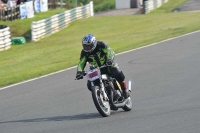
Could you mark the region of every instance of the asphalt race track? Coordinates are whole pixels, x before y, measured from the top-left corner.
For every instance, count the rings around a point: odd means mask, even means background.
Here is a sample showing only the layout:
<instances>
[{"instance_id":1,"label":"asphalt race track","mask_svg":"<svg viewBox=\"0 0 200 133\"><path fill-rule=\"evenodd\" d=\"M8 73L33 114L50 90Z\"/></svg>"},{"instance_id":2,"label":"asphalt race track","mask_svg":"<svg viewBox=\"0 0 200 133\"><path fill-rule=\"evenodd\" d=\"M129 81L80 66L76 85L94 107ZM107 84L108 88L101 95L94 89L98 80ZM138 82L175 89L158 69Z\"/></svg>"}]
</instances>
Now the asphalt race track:
<instances>
[{"instance_id":1,"label":"asphalt race track","mask_svg":"<svg viewBox=\"0 0 200 133\"><path fill-rule=\"evenodd\" d=\"M133 109L129 112L124 112L123 110L113 111L110 117L104 118L98 113L92 101L90 93L86 87L86 79L78 81L74 81L76 68L72 69L39 79L0 90L0 133L199 133L200 131L200 32L193 33L147 47L122 54L117 55L116 59L128 79L132 79L134 82L131 95L133 104Z\"/></svg>"}]
</instances>

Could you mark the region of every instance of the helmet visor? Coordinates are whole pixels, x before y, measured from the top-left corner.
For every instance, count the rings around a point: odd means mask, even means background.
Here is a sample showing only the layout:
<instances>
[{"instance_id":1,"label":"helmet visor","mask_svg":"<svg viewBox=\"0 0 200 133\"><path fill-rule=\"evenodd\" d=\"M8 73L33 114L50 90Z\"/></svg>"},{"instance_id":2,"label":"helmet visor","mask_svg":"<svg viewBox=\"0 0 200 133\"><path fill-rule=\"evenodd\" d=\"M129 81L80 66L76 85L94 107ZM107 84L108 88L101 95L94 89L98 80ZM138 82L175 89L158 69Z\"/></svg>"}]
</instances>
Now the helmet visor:
<instances>
[{"instance_id":1,"label":"helmet visor","mask_svg":"<svg viewBox=\"0 0 200 133\"><path fill-rule=\"evenodd\" d=\"M91 45L83 45L83 49L86 51L90 51L93 47L93 44L89 44Z\"/></svg>"}]
</instances>

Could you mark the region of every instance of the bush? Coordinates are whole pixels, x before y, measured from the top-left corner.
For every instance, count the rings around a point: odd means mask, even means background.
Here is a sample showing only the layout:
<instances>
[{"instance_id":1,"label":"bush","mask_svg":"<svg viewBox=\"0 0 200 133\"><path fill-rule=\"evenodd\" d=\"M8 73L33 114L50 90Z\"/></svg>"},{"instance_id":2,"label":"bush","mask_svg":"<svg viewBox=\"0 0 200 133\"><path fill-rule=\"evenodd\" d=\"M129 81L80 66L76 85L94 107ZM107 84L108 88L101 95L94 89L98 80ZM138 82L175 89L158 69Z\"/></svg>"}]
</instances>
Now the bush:
<instances>
[{"instance_id":1,"label":"bush","mask_svg":"<svg viewBox=\"0 0 200 133\"><path fill-rule=\"evenodd\" d=\"M98 12L105 11L112 9L116 8L115 7L115 0L94 0L94 12Z\"/></svg>"},{"instance_id":2,"label":"bush","mask_svg":"<svg viewBox=\"0 0 200 133\"><path fill-rule=\"evenodd\" d=\"M94 12L99 12L108 10L116 8L115 7L115 0L93 0L94 8ZM88 4L91 0L63 0L63 4L67 6L64 6L68 9L71 9L76 7L76 3L78 7L79 6L80 6ZM53 8L53 9L57 7L58 6L60 7L58 3L54 2L55 3L50 2L48 2L52 4L50 5L53 5L48 8Z\"/></svg>"},{"instance_id":3,"label":"bush","mask_svg":"<svg viewBox=\"0 0 200 133\"><path fill-rule=\"evenodd\" d=\"M93 0L94 6L94 12L99 12L108 10L116 8L115 7L115 0ZM88 4L90 1L91 0L78 0L78 4L79 6L81 2L84 6L85 5ZM71 0L71 4L75 2L75 0Z\"/></svg>"}]
</instances>

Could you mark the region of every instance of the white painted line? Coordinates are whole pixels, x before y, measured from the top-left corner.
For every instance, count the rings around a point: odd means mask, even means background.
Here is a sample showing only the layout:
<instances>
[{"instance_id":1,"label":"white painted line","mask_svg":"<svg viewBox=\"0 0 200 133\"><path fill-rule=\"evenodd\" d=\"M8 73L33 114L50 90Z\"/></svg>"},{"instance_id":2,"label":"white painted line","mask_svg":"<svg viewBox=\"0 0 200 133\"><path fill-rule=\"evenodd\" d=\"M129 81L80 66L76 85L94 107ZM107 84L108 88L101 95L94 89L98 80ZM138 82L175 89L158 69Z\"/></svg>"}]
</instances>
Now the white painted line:
<instances>
[{"instance_id":1,"label":"white painted line","mask_svg":"<svg viewBox=\"0 0 200 133\"><path fill-rule=\"evenodd\" d=\"M181 11L184 12L200 12L200 10L195 10L193 11Z\"/></svg>"},{"instance_id":2,"label":"white painted line","mask_svg":"<svg viewBox=\"0 0 200 133\"><path fill-rule=\"evenodd\" d=\"M130 52L141 49L155 45L161 43L169 41L175 39L186 36L192 34L200 32L200 30L197 31L189 33L179 36L172 38L171 38L158 42L148 45L147 45L137 48L123 52L116 54L117 55L118 55Z\"/></svg>"},{"instance_id":3,"label":"white painted line","mask_svg":"<svg viewBox=\"0 0 200 133\"><path fill-rule=\"evenodd\" d=\"M59 73L72 69L77 67L78 66L73 66L75 67L72 67L62 70L52 73L39 77L28 80L22 82L7 86L0 88L0 90L2 90L13 87L14 86L15 86L26 83L32 81L43 78L49 76ZM176 37L167 39L163 41L159 42L144 46L134 49L130 50L120 53L119 53L115 55L119 55L130 52L141 49L155 45L163 42L167 42L167 41L182 37L192 34L199 32L200 32L200 30L198 31L197 31L186 34Z\"/></svg>"},{"instance_id":4,"label":"white painted line","mask_svg":"<svg viewBox=\"0 0 200 133\"><path fill-rule=\"evenodd\" d=\"M21 82L11 85L0 88L0 90L2 90L15 86L25 83L39 79L53 75L59 73L72 69L77 67L78 66L73 66L75 67L72 67L62 70L52 73L42 76L28 80Z\"/></svg>"}]
</instances>

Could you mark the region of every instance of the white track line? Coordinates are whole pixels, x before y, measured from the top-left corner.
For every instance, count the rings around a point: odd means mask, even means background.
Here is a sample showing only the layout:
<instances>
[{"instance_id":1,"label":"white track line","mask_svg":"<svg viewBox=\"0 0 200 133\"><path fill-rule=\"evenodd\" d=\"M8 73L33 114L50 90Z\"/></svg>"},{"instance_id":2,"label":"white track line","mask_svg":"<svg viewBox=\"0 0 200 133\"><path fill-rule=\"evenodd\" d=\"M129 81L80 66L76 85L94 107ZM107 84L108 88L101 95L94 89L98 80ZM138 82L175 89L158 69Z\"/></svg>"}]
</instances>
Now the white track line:
<instances>
[{"instance_id":1,"label":"white track line","mask_svg":"<svg viewBox=\"0 0 200 133\"><path fill-rule=\"evenodd\" d=\"M72 67L62 70L52 73L42 76L28 80L21 82L11 85L0 88L0 90L2 90L13 87L14 86L15 86L26 83L32 81L43 78L49 76L59 73L72 69L77 67L78 66L73 66L75 67ZM134 49L130 50L120 53L116 54L117 55L118 55L130 52L141 49L152 46L157 44L171 40L182 37L192 34L199 32L200 32L200 30L198 31L197 31L189 33L176 37L164 40L165 41L162 41L148 45L144 46Z\"/></svg>"},{"instance_id":2,"label":"white track line","mask_svg":"<svg viewBox=\"0 0 200 133\"><path fill-rule=\"evenodd\" d=\"M75 66L73 67L71 67L67 69L62 70L52 73L45 75L35 78L21 82L11 85L0 88L0 90L2 90L15 86L25 83L39 79L53 75L59 73L72 69L77 67Z\"/></svg>"}]
</instances>

